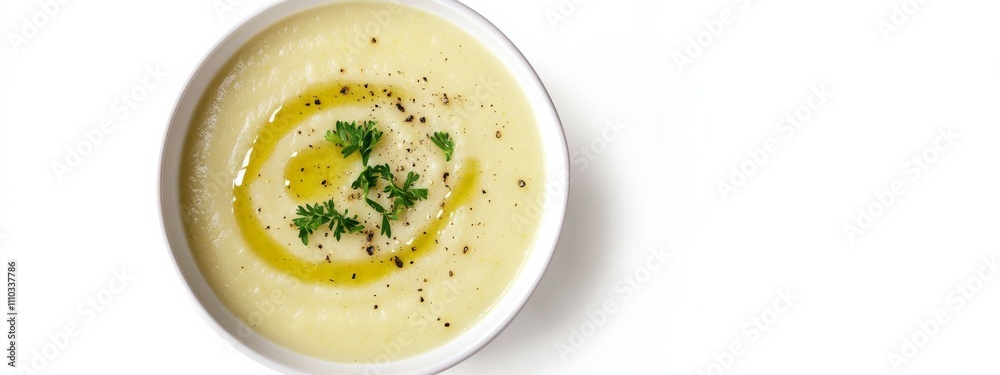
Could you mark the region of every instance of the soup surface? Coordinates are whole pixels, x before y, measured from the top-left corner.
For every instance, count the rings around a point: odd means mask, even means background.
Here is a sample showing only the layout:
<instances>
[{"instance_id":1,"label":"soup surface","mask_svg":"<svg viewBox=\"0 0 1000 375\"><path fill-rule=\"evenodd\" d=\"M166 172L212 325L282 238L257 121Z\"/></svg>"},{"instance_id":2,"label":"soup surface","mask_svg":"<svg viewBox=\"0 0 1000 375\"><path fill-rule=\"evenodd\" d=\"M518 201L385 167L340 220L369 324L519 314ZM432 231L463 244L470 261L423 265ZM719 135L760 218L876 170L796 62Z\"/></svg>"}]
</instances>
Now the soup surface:
<instances>
[{"instance_id":1,"label":"soup surface","mask_svg":"<svg viewBox=\"0 0 1000 375\"><path fill-rule=\"evenodd\" d=\"M523 91L499 60L472 37L445 20L410 7L380 2L348 2L312 9L275 24L247 43L220 73L202 100L187 140L181 187L187 238L201 269L220 301L244 323L239 333L255 332L297 352L334 361L360 363L407 357L438 347L475 323L503 294L524 262L535 235L538 217L524 210L544 193L540 137ZM426 197L398 211L385 232L383 217L366 198L388 210L398 203L382 190L391 183L381 178L368 194L351 186L366 168L359 151L344 157L343 147L325 138L339 120L362 126L370 120L383 135L371 150L368 166L388 165L397 188L403 188L410 171L419 175L410 188L426 189ZM302 238L296 220L300 206L332 202L338 212L357 217L358 230L341 234L339 241L327 222ZM450 159L431 138L438 132L447 133L455 145Z\"/></svg>"}]
</instances>

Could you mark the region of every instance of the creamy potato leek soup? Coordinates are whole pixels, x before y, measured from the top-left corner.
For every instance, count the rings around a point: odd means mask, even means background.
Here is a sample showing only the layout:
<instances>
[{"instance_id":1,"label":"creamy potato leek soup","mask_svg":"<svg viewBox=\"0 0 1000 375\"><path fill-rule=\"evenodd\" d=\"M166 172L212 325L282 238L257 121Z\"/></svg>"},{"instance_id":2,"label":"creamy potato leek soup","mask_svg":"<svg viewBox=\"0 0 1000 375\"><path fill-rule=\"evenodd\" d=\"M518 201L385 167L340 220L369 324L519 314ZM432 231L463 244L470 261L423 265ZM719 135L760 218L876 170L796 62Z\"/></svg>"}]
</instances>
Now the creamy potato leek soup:
<instances>
[{"instance_id":1,"label":"creamy potato leek soup","mask_svg":"<svg viewBox=\"0 0 1000 375\"><path fill-rule=\"evenodd\" d=\"M186 233L199 267L220 300L252 331L297 352L338 362L370 363L386 355L394 359L416 355L441 345L470 327L497 302L520 269L535 236L537 221L523 209L543 193L542 150L538 131L523 91L498 59L464 31L438 17L410 7L381 2L348 2L312 9L279 22L247 43L219 74L202 101L185 145L181 184Z\"/></svg>"}]
</instances>

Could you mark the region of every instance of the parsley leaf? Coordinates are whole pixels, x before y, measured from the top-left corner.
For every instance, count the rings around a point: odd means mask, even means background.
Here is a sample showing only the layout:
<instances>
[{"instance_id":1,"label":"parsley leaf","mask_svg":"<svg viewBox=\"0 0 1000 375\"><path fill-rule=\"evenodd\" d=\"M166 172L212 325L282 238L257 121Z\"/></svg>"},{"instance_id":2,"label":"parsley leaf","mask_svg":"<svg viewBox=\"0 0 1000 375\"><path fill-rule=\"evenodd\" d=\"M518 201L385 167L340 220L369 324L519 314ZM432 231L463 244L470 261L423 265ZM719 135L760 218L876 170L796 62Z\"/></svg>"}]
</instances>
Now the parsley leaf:
<instances>
[{"instance_id":1,"label":"parsley leaf","mask_svg":"<svg viewBox=\"0 0 1000 375\"><path fill-rule=\"evenodd\" d=\"M386 210L383 206L376 202L370 199L366 198L366 203L374 210L382 216L382 221L380 233L386 236L392 238L391 229L390 220L397 220L398 218L397 212L390 212Z\"/></svg>"},{"instance_id":2,"label":"parsley leaf","mask_svg":"<svg viewBox=\"0 0 1000 375\"><path fill-rule=\"evenodd\" d=\"M455 148L455 144L448 133L440 132L435 132L431 138L432 141L440 148L444 151L446 157L446 161L450 161Z\"/></svg>"},{"instance_id":3,"label":"parsley leaf","mask_svg":"<svg viewBox=\"0 0 1000 375\"><path fill-rule=\"evenodd\" d=\"M371 189L371 188L375 187L380 177L388 173L388 164L383 165L369 166L365 168L355 181L352 184L352 189L361 189L366 197Z\"/></svg>"},{"instance_id":4,"label":"parsley leaf","mask_svg":"<svg viewBox=\"0 0 1000 375\"><path fill-rule=\"evenodd\" d=\"M298 206L297 217L293 220L293 224L299 228L299 237L302 241L304 245L308 245L308 236L310 235L323 224L329 224L328 229L333 231L335 238L339 241L343 233L359 233L364 227L357 219L356 215L352 217L348 217L348 209L342 214L336 210L333 199L329 201L312 205Z\"/></svg>"},{"instance_id":5,"label":"parsley leaf","mask_svg":"<svg viewBox=\"0 0 1000 375\"><path fill-rule=\"evenodd\" d=\"M365 121L360 127L354 122L349 123L340 121L336 121L336 130L328 130L325 136L325 139L343 148L341 152L345 158L356 152L360 152L362 157L363 165L367 166L370 155L376 145L384 134L376 128L377 121Z\"/></svg>"},{"instance_id":6,"label":"parsley leaf","mask_svg":"<svg viewBox=\"0 0 1000 375\"><path fill-rule=\"evenodd\" d=\"M390 210L380 204L366 197L366 202L373 210L382 215L382 227L380 233L391 238L392 234L390 221L397 221L400 213L404 210L413 207L418 201L427 199L428 195L428 189L422 188L414 188L413 184L419 179L420 175L410 171L407 176L402 188L395 185L395 178L388 164L366 168L356 185L362 186L368 183L368 179L378 174L387 183L382 193L388 193L387 198L392 199L393 203ZM374 186L373 183L367 186Z\"/></svg>"},{"instance_id":7,"label":"parsley leaf","mask_svg":"<svg viewBox=\"0 0 1000 375\"><path fill-rule=\"evenodd\" d=\"M396 198L396 202L405 208L412 207L416 201L427 199L428 189L416 189L412 188L412 185L420 176L410 170L402 188L396 187L392 180L386 180L389 182L382 192L387 193L389 199Z\"/></svg>"}]
</instances>

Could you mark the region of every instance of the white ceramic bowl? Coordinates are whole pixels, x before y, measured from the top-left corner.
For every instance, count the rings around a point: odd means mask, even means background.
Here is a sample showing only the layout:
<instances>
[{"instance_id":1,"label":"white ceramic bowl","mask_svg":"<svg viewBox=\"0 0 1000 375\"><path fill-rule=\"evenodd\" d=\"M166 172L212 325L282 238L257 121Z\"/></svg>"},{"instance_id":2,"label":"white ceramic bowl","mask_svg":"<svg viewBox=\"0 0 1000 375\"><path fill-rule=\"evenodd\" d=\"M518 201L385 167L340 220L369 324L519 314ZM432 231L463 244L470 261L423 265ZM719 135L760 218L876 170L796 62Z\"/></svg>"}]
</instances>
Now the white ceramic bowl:
<instances>
[{"instance_id":1,"label":"white ceramic bowl","mask_svg":"<svg viewBox=\"0 0 1000 375\"><path fill-rule=\"evenodd\" d=\"M160 183L160 209L165 235L179 273L197 302L196 306L210 326L239 350L262 364L287 374L376 373L435 373L443 371L470 357L494 339L514 318L529 298L549 263L562 227L568 195L569 169L567 144L559 118L544 87L530 65L514 45L491 23L473 10L455 0L410 0L404 4L438 16L455 24L480 41L506 65L527 96L539 128L543 146L546 195L538 198L542 208L538 233L525 263L508 290L494 307L476 323L455 339L424 354L399 360L386 360L366 365L336 363L299 354L246 330L235 316L223 306L207 283L196 263L185 234L179 197L180 163L186 136L199 100L219 71L247 41L276 22L310 8L337 3L345 0L297 0L283 2L264 10L232 31L214 47L191 77L178 100L165 137L161 160Z\"/></svg>"}]
</instances>

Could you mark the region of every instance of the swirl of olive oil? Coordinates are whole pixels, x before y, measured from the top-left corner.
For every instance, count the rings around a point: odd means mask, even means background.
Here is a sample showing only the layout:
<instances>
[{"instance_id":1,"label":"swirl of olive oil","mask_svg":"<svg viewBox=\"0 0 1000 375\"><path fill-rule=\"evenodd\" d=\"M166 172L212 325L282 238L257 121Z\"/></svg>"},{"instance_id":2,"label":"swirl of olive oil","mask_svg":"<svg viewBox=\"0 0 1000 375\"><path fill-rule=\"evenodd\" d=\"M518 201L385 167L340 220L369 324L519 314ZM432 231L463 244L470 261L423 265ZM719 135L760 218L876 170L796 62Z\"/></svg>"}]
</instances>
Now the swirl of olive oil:
<instances>
[{"instance_id":1,"label":"swirl of olive oil","mask_svg":"<svg viewBox=\"0 0 1000 375\"><path fill-rule=\"evenodd\" d=\"M447 196L437 217L416 233L421 233L395 250L360 260L346 261L314 262L299 258L266 232L251 203L250 187L257 179L264 162L270 158L280 140L312 115L349 103L374 103L375 97L370 92L380 92L384 89L398 92L402 90L373 85L351 84L323 84L312 88L295 98L283 103L257 135L233 189L233 211L237 224L248 247L272 268L305 282L316 283L332 283L336 285L367 285L400 270L396 265L396 257L405 264L431 253L435 244L435 239L446 227L457 210L470 200L478 182L479 173L476 161L470 160L462 165L458 182ZM352 159L343 159L338 152L313 152L288 162L298 167L313 163L317 157L331 156L340 157L339 164L341 168ZM315 198L323 191L312 191L309 198ZM291 165L285 170L294 170Z\"/></svg>"}]
</instances>

